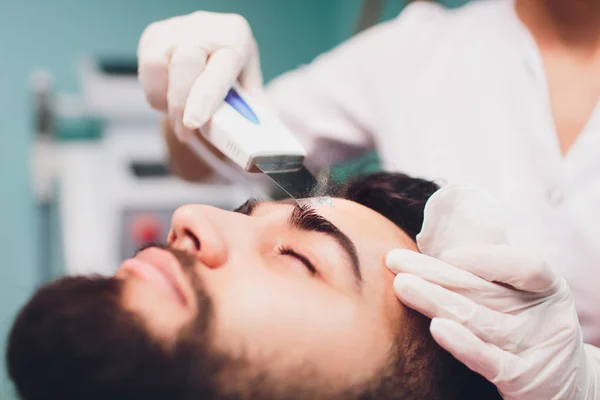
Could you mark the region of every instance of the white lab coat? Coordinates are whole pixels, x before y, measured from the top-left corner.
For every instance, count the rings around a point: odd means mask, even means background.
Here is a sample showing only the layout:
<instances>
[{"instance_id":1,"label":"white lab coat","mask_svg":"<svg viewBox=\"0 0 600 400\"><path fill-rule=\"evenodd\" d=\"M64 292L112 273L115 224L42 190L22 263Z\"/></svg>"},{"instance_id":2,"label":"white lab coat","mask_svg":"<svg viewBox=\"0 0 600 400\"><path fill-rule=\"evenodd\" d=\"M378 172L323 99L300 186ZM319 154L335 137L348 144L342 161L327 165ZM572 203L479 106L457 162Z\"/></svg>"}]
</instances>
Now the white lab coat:
<instances>
[{"instance_id":1,"label":"white lab coat","mask_svg":"<svg viewBox=\"0 0 600 400\"><path fill-rule=\"evenodd\" d=\"M550 110L547 84L540 54L531 35L517 17L511 0L491 0L471 3L458 10L447 10L433 3L420 2L410 5L394 20L380 25L350 40L306 66L282 76L270 84L269 93L283 119L302 140L311 155L310 163L315 165L341 161L369 149L378 149L385 168L443 182L471 182L485 187L504 202L511 214L509 221L511 243L542 253L558 273L565 277L573 291L586 342L600 346L600 109L599 105L565 158L561 154Z\"/></svg>"}]
</instances>

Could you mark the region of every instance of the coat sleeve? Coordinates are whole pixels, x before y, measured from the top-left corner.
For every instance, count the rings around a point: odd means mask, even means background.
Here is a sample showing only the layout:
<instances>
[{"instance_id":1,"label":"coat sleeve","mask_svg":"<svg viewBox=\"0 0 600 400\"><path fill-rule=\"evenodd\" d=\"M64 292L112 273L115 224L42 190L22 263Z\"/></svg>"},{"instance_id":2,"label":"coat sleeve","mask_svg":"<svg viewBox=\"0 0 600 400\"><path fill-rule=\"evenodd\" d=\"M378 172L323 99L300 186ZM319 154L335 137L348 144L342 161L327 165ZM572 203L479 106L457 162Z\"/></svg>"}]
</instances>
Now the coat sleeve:
<instances>
[{"instance_id":1,"label":"coat sleeve","mask_svg":"<svg viewBox=\"0 0 600 400\"><path fill-rule=\"evenodd\" d=\"M308 167L319 168L352 158L375 148L375 135L386 134L379 125L378 105L383 101L394 101L395 93L388 93L385 89L386 83L399 77L404 62L411 62L406 57L419 42L418 37L438 16L449 12L437 4L426 2L416 2L405 8L396 19L378 25L346 41L330 51L319 56L311 63L276 78L268 87L269 101L276 109L279 116L301 141L310 155L306 161Z\"/></svg>"}]
</instances>

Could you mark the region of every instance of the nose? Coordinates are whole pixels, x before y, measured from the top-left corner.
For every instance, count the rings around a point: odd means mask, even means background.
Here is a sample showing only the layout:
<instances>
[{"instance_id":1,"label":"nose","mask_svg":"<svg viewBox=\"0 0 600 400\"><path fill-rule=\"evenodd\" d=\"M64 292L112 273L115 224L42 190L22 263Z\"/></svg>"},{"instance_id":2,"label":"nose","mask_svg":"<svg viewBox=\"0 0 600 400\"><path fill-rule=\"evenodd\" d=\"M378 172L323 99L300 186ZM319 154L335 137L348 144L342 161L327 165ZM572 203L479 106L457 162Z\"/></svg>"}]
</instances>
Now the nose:
<instances>
[{"instance_id":1,"label":"nose","mask_svg":"<svg viewBox=\"0 0 600 400\"><path fill-rule=\"evenodd\" d=\"M168 240L169 245L176 249L195 255L198 260L210 268L217 268L227 262L228 256L228 248L223 231L223 226L227 224L226 217L227 212L213 207L201 205L187 205L181 207L176 210L172 217L171 230Z\"/></svg>"}]
</instances>

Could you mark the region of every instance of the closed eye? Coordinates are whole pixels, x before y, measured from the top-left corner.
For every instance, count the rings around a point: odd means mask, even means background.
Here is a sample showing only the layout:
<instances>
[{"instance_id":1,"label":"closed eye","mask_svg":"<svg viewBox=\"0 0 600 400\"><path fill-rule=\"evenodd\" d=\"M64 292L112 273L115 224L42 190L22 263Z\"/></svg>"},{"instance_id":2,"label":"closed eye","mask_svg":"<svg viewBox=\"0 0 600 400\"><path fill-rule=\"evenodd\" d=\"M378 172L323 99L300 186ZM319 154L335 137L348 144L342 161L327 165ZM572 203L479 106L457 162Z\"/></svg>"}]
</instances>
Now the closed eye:
<instances>
[{"instance_id":1,"label":"closed eye","mask_svg":"<svg viewBox=\"0 0 600 400\"><path fill-rule=\"evenodd\" d=\"M315 275L317 272L317 270L311 262L304 256L298 253L294 250L288 247L283 246L278 249L279 254L284 255L288 255L293 257L302 262L311 274Z\"/></svg>"}]
</instances>

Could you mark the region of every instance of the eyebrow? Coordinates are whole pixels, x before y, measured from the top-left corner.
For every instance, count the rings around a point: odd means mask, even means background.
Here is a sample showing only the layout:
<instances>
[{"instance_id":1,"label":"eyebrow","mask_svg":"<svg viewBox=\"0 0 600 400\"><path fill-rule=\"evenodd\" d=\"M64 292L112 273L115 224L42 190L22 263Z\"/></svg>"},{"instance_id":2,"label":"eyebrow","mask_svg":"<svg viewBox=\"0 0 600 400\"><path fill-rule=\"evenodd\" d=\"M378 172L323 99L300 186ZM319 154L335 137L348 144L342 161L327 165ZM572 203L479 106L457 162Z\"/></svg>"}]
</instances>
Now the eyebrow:
<instances>
[{"instance_id":1,"label":"eyebrow","mask_svg":"<svg viewBox=\"0 0 600 400\"><path fill-rule=\"evenodd\" d=\"M362 280L359 260L356 248L352 240L331 222L319 214L311 207L306 207L295 204L294 209L287 222L289 226L302 231L323 233L336 241L343 250L352 265L354 274L358 282ZM233 211L250 216L256 208L261 202L255 199L250 199Z\"/></svg>"},{"instance_id":2,"label":"eyebrow","mask_svg":"<svg viewBox=\"0 0 600 400\"><path fill-rule=\"evenodd\" d=\"M247 201L237 208L232 211L234 212L242 214L249 216L252 215L253 212L256 207L259 203L260 201L256 199L252 198L251 198L247 200Z\"/></svg>"}]
</instances>

